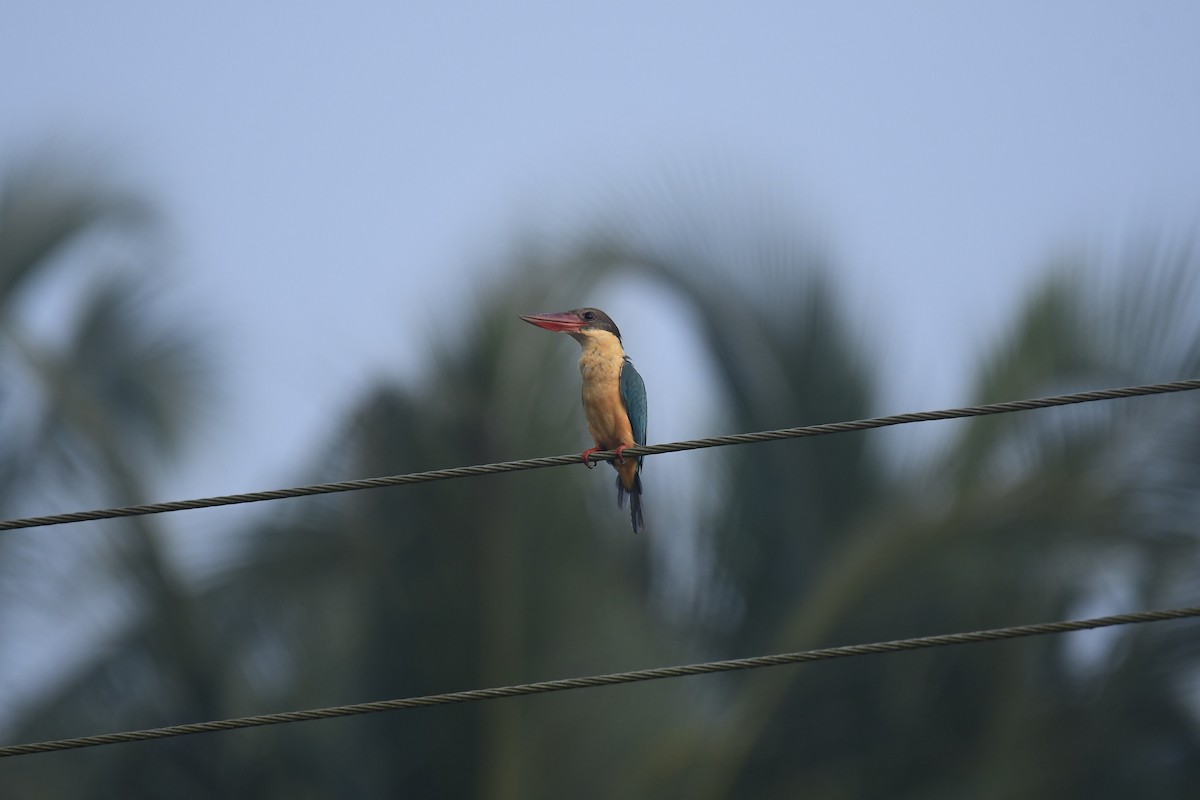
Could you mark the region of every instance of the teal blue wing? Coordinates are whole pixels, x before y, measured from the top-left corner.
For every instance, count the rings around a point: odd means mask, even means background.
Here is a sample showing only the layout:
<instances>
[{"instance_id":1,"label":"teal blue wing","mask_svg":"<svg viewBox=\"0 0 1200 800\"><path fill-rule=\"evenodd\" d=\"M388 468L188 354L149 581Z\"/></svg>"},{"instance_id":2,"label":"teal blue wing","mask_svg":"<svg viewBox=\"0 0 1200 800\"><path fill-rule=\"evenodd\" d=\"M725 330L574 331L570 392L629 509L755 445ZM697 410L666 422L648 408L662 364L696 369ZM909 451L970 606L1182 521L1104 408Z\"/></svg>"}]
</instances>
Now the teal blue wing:
<instances>
[{"instance_id":1,"label":"teal blue wing","mask_svg":"<svg viewBox=\"0 0 1200 800\"><path fill-rule=\"evenodd\" d=\"M647 440L647 400L644 382L630 360L625 358L620 378L620 394L629 418L636 444L644 446ZM632 526L635 534L645 529L645 525L642 504L642 485L640 473L643 458L637 457L638 467L632 487L627 491L619 474L616 481L618 492L618 505L623 509L627 493L630 500L630 509Z\"/></svg>"},{"instance_id":2,"label":"teal blue wing","mask_svg":"<svg viewBox=\"0 0 1200 800\"><path fill-rule=\"evenodd\" d=\"M620 389L621 397L629 417L634 438L638 445L645 446L647 439L647 398L643 379L627 357L624 362L620 378Z\"/></svg>"}]
</instances>

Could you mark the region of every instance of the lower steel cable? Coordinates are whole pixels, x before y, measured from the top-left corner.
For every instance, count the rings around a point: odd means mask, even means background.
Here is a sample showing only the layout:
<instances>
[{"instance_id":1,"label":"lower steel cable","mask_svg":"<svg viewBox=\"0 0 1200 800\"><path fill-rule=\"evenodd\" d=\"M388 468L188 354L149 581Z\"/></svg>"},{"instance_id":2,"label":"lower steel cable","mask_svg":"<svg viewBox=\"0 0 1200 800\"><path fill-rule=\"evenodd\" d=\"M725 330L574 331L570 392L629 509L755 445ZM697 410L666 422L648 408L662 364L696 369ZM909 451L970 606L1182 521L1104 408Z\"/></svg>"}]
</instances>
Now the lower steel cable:
<instances>
[{"instance_id":1,"label":"lower steel cable","mask_svg":"<svg viewBox=\"0 0 1200 800\"><path fill-rule=\"evenodd\" d=\"M1196 617L1200 617L1200 606L1151 611L922 637L721 661L657 668L373 702L261 715L0 747L0 758L174 737L195 734L415 708L481 701L553 692L818 661L1064 633L1073 631Z\"/></svg>"}]
</instances>

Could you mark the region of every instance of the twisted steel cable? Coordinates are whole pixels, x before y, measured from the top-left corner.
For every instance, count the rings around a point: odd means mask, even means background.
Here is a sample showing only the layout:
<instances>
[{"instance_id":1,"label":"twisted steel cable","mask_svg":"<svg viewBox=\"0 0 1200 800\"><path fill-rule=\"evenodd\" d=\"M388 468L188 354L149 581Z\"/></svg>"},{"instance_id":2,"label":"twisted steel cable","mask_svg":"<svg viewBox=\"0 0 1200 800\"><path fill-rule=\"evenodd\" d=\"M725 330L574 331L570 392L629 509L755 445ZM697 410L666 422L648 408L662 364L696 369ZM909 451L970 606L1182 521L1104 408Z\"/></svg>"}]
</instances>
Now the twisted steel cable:
<instances>
[{"instance_id":1,"label":"twisted steel cable","mask_svg":"<svg viewBox=\"0 0 1200 800\"><path fill-rule=\"evenodd\" d=\"M194 499L101 509L0 521L0 531L180 511L413 484L567 465L581 463L578 453L526 459L298 487ZM1170 382L1074 393L1041 398L1002 402L934 411L907 413L867 419L704 438L649 446L625 448L624 455L654 455L706 448L836 434L913 423L992 415L1060 406L1200 389L1200 378ZM611 460L616 456L612 450L594 453L592 458L599 461Z\"/></svg>"},{"instance_id":2,"label":"twisted steel cable","mask_svg":"<svg viewBox=\"0 0 1200 800\"><path fill-rule=\"evenodd\" d=\"M819 649L798 652L639 670L381 701L260 715L6 746L0 746L0 758L173 737L388 711L490 700L562 691L836 659L1063 633L1082 630L1187 618L1200 616L1200 606L1141 612L1084 619L1043 623Z\"/></svg>"}]
</instances>

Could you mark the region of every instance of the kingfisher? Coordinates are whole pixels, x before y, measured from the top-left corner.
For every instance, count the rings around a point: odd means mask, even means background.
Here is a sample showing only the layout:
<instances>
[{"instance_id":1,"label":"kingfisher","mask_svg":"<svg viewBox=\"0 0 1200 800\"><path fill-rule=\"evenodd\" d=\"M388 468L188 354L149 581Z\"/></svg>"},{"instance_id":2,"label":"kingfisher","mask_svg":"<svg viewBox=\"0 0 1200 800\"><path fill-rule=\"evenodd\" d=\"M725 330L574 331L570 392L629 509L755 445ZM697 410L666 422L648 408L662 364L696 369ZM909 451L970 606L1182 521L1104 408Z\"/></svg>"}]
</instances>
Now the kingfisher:
<instances>
[{"instance_id":1,"label":"kingfisher","mask_svg":"<svg viewBox=\"0 0 1200 800\"><path fill-rule=\"evenodd\" d=\"M599 309L585 307L565 312L520 315L520 319L549 331L566 333L580 343L583 351L578 362L582 377L582 399L586 421L595 446L584 451L581 459L591 469L591 455L600 450L614 450L616 458L611 463L617 473L618 506L623 510L627 494L630 501L631 522L635 534L645 529L642 509L641 456L623 457L622 452L628 447L646 445L647 399L643 380L624 351L619 329L610 317Z\"/></svg>"}]
</instances>

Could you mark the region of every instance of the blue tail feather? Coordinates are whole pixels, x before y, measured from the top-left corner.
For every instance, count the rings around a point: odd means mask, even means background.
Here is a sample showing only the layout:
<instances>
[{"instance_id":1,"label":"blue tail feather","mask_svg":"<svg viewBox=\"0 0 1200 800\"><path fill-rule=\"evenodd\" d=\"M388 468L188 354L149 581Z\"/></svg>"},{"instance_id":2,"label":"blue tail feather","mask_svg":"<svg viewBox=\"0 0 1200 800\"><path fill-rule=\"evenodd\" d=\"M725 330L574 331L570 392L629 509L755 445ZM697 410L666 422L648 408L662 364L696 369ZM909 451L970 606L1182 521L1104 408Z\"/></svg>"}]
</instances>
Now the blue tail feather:
<instances>
[{"instance_id":1,"label":"blue tail feather","mask_svg":"<svg viewBox=\"0 0 1200 800\"><path fill-rule=\"evenodd\" d=\"M632 526L635 535L645 529L642 507L642 487L640 473L635 474L633 489L627 491L618 475L616 481L618 492L618 507L624 510L627 493L630 498L630 509Z\"/></svg>"}]
</instances>

